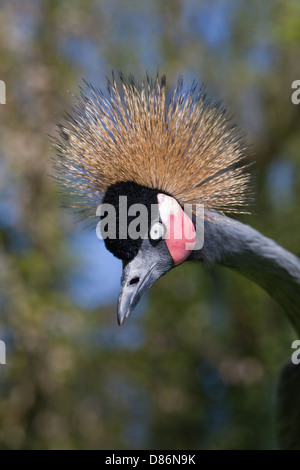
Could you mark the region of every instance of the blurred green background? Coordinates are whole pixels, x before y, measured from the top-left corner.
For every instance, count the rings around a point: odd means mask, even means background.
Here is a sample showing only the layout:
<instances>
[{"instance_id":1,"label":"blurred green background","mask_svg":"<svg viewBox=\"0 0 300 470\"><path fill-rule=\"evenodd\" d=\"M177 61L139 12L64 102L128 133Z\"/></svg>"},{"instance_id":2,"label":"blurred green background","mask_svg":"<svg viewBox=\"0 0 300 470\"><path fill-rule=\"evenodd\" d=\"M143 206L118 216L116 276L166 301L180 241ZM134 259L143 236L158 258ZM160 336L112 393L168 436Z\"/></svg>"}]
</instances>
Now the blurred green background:
<instances>
[{"instance_id":1,"label":"blurred green background","mask_svg":"<svg viewBox=\"0 0 300 470\"><path fill-rule=\"evenodd\" d=\"M242 219L299 256L300 198L300 107L291 103L291 83L300 77L300 5L299 1L187 0L108 0L59 0L2 0L0 11L0 79L5 81L7 90L6 105L0 105L0 339L6 342L8 364L0 366L0 449L266 449L275 447L274 408L278 370L291 353L291 343L296 337L279 306L259 287L227 269L183 265L158 281L125 325L119 329L116 320L116 303L122 263L108 253L93 231L84 231L69 211L60 208L62 200L51 177L51 148L47 135L55 132L55 123L73 105L83 78L102 89L112 70L133 73L139 82L145 75L166 74L169 90L181 73L187 86L194 80L206 83L208 93L223 101L248 136L250 160L255 160L255 189L257 196L252 215Z\"/></svg>"}]
</instances>

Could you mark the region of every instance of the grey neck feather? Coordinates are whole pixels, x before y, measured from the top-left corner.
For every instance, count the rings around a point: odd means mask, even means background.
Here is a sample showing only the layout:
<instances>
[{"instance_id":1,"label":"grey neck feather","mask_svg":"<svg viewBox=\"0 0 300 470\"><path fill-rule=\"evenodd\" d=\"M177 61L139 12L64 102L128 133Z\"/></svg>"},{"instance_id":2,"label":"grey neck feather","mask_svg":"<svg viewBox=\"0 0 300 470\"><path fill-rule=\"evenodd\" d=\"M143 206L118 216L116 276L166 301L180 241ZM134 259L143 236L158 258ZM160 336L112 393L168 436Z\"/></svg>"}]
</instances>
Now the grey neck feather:
<instances>
[{"instance_id":1,"label":"grey neck feather","mask_svg":"<svg viewBox=\"0 0 300 470\"><path fill-rule=\"evenodd\" d=\"M296 330L300 335L300 259L251 227L226 217L220 217L220 223L205 222L204 231L204 245L202 249L192 253L190 259L200 259L205 263L215 263L235 269L261 286L282 306Z\"/></svg>"},{"instance_id":2,"label":"grey neck feather","mask_svg":"<svg viewBox=\"0 0 300 470\"><path fill-rule=\"evenodd\" d=\"M254 229L246 225L223 216L219 223L205 222L204 231L204 245L201 250L193 252L189 259L197 259L210 264L215 263L235 269L260 285L282 306L292 324L300 337L300 259ZM285 449L300 449L300 430L299 426L300 414L300 397L299 393L300 379L300 366L289 361L285 366L280 377L277 398L277 429L280 448Z\"/></svg>"}]
</instances>

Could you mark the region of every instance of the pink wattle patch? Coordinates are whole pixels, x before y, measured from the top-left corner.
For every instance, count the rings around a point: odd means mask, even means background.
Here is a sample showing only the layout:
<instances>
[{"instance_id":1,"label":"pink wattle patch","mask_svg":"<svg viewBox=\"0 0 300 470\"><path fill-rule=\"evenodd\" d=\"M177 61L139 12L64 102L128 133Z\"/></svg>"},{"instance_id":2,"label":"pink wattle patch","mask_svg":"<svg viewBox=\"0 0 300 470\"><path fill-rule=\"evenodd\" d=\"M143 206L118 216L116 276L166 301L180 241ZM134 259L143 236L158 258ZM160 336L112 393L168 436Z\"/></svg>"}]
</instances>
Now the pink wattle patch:
<instances>
[{"instance_id":1,"label":"pink wattle patch","mask_svg":"<svg viewBox=\"0 0 300 470\"><path fill-rule=\"evenodd\" d=\"M164 194L158 194L159 213L162 221L166 228L165 240L169 251L175 264L179 264L188 258L196 243L196 232L193 224L190 218L182 209L176 200L173 198Z\"/></svg>"}]
</instances>

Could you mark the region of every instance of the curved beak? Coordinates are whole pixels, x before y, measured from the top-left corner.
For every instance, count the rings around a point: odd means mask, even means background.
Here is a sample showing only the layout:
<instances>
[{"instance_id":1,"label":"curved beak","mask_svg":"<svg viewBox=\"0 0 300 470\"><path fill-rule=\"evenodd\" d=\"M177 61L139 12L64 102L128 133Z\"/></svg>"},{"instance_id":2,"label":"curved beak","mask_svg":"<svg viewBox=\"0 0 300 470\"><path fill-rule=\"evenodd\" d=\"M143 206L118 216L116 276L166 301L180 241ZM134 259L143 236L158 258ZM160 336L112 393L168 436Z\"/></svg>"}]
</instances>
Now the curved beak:
<instances>
[{"instance_id":1,"label":"curved beak","mask_svg":"<svg viewBox=\"0 0 300 470\"><path fill-rule=\"evenodd\" d=\"M121 280L121 288L118 301L117 316L119 325L122 325L137 305L141 298L156 280L166 272L170 270L173 264L171 257L164 242L162 242L154 248L147 238L142 243L140 250L136 256L129 262L123 262L123 272Z\"/></svg>"}]
</instances>

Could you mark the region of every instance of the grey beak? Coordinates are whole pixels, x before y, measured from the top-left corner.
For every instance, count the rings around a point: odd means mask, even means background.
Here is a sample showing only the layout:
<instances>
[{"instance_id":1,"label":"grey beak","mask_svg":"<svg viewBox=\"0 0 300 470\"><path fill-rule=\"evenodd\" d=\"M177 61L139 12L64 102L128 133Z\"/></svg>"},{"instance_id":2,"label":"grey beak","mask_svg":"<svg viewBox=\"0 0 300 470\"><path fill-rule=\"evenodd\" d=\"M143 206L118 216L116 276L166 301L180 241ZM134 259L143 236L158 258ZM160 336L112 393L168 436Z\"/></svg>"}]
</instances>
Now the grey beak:
<instances>
[{"instance_id":1,"label":"grey beak","mask_svg":"<svg viewBox=\"0 0 300 470\"><path fill-rule=\"evenodd\" d=\"M118 301L117 316L119 325L122 325L137 305L141 298L158 278L170 269L173 263L170 255L165 246L161 244L155 247L151 245L148 239L142 241L142 245L139 252L129 263L123 262L123 272L121 280L121 288Z\"/></svg>"}]
</instances>

